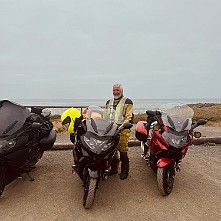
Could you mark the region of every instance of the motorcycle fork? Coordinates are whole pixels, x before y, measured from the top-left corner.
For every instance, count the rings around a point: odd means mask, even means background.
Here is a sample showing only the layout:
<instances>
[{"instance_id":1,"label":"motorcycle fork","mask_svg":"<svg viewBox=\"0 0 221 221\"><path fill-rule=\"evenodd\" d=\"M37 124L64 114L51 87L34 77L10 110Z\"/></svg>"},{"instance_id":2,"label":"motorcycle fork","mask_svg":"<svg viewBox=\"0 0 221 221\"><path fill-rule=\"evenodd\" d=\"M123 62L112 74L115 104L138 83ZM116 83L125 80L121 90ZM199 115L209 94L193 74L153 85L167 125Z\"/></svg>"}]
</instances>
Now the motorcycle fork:
<instances>
[{"instance_id":1,"label":"motorcycle fork","mask_svg":"<svg viewBox=\"0 0 221 221\"><path fill-rule=\"evenodd\" d=\"M86 166L83 170L82 180L83 182L83 187L87 187L87 184L89 176L88 168Z\"/></svg>"},{"instance_id":2,"label":"motorcycle fork","mask_svg":"<svg viewBox=\"0 0 221 221\"><path fill-rule=\"evenodd\" d=\"M83 186L86 190L87 189L89 184L88 181L89 183L89 177L90 179L89 175L90 176L89 174L88 167L85 167L83 170L83 178L82 176ZM98 180L96 189L97 187L98 189L98 184L100 180L100 176L98 176L97 180Z\"/></svg>"},{"instance_id":3,"label":"motorcycle fork","mask_svg":"<svg viewBox=\"0 0 221 221\"><path fill-rule=\"evenodd\" d=\"M174 160L172 160L169 166L170 172L171 170L171 174L174 178L175 174L176 166L176 161Z\"/></svg>"}]
</instances>

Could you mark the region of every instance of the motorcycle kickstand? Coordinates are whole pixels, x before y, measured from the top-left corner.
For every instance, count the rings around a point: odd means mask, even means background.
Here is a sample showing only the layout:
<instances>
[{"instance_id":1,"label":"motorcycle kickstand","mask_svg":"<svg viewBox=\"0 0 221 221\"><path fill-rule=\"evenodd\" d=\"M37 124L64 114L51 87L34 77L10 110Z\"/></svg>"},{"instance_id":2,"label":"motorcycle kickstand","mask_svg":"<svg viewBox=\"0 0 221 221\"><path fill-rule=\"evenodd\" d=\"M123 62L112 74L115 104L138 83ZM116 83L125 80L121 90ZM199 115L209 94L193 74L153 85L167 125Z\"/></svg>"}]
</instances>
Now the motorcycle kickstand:
<instances>
[{"instance_id":1,"label":"motorcycle kickstand","mask_svg":"<svg viewBox=\"0 0 221 221\"><path fill-rule=\"evenodd\" d=\"M34 178L32 177L31 176L29 173L26 173L30 179L30 181L34 181Z\"/></svg>"}]
</instances>

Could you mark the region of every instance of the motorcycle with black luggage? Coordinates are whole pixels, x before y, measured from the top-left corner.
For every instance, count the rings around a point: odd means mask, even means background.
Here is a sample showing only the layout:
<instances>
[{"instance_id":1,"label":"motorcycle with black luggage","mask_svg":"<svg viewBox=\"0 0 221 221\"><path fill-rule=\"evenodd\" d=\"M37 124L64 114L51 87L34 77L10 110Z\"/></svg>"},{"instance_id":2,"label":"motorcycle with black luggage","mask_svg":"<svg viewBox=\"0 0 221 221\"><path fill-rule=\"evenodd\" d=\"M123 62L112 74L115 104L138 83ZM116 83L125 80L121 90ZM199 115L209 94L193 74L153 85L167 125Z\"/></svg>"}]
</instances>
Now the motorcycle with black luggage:
<instances>
[{"instance_id":1,"label":"motorcycle with black luggage","mask_svg":"<svg viewBox=\"0 0 221 221\"><path fill-rule=\"evenodd\" d=\"M18 104L8 100L2 100L0 103L0 196L1 196L6 186L18 178L22 178L22 174L27 174L33 182L34 178L33 180L29 173L35 166L35 165L42 156L45 151L51 149L56 139L56 133L53 129L53 125L50 119L51 113L48 109L33 107L30 110L24 106Z\"/></svg>"},{"instance_id":2,"label":"motorcycle with black luggage","mask_svg":"<svg viewBox=\"0 0 221 221\"><path fill-rule=\"evenodd\" d=\"M134 126L130 123L125 123L118 127L115 120L111 117L116 115L113 113L109 113L106 109L95 106L91 106L87 108L86 118L85 118L73 108L69 109L64 112L61 117L62 125L71 133L70 138L73 144L73 151L74 165L72 166L73 172L78 174L81 179L83 183L84 192L83 199L83 205L86 209L90 208L93 204L97 188L101 180L108 180L108 175L111 169L111 163L117 150L117 146L119 141L119 133L124 129L128 129Z\"/></svg>"}]
</instances>

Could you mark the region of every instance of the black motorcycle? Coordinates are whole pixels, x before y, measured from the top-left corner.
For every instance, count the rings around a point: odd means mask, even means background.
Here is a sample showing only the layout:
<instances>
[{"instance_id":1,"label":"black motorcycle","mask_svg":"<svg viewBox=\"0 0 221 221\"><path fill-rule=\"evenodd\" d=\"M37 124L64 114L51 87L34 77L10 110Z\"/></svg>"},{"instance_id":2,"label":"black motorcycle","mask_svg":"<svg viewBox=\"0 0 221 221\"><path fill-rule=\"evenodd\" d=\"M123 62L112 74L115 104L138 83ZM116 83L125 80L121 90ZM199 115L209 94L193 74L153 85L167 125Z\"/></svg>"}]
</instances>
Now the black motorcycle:
<instances>
[{"instance_id":1,"label":"black motorcycle","mask_svg":"<svg viewBox=\"0 0 221 221\"><path fill-rule=\"evenodd\" d=\"M4 190L5 186L9 184L16 179L26 173L30 178L31 180L35 180L30 176L29 172L33 169L35 165L42 156L44 151L52 148L56 139L56 133L53 129L53 125L50 120L51 114L49 110L42 108L38 108L34 107L30 110L25 107L7 100L2 100L0 103L0 172L0 197Z\"/></svg>"},{"instance_id":2,"label":"black motorcycle","mask_svg":"<svg viewBox=\"0 0 221 221\"><path fill-rule=\"evenodd\" d=\"M86 119L79 118L75 120L74 126L76 132L70 135L70 139L74 145L73 152L74 161L75 163L72 167L73 173L77 173L83 182L84 192L83 201L83 205L86 209L91 207L93 204L97 188L99 183L101 179L106 180L108 176L113 158L117 150L117 146L119 141L119 133L124 129L128 129L132 127L132 123L125 123L118 128L116 123L110 120L109 115L105 109L94 107L90 108L90 106L87 111L87 115ZM64 120L65 124L69 126L68 120Z\"/></svg>"}]
</instances>

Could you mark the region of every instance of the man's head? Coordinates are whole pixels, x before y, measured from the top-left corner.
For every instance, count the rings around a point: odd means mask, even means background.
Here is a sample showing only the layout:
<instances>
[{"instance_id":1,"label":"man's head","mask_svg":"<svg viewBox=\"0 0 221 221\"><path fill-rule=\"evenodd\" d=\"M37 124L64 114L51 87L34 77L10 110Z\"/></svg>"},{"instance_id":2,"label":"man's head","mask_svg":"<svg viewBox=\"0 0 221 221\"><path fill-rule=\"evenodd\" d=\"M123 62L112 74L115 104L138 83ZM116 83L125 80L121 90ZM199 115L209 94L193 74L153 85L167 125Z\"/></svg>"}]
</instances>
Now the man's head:
<instances>
[{"instance_id":1,"label":"man's head","mask_svg":"<svg viewBox=\"0 0 221 221\"><path fill-rule=\"evenodd\" d=\"M123 94L123 88L121 84L119 84L115 83L113 86L113 93L114 99L119 99Z\"/></svg>"}]
</instances>

